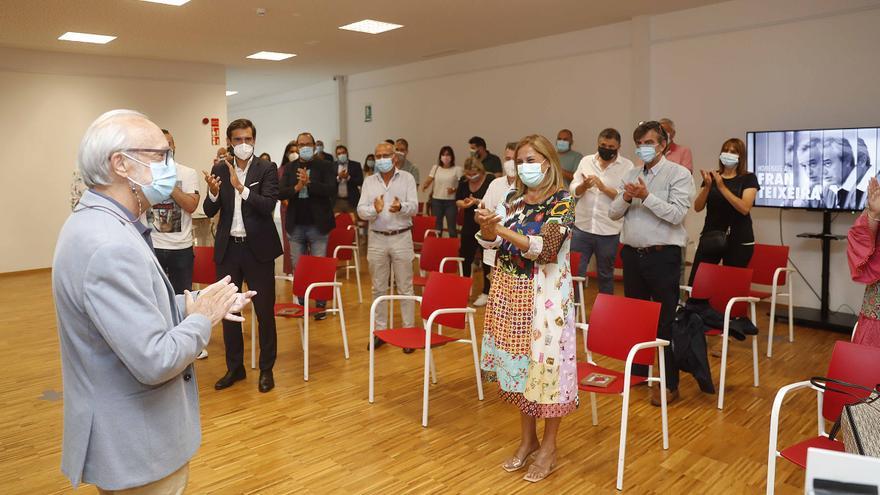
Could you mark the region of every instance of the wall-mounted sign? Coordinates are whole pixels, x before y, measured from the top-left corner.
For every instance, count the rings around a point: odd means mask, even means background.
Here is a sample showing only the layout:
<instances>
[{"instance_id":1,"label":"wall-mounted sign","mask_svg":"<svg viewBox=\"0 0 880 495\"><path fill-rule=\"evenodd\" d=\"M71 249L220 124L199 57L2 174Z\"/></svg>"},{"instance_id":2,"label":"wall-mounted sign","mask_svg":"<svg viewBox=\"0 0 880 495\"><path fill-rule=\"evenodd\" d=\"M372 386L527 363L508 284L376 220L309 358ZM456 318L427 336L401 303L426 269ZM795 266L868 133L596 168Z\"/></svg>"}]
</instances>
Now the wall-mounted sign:
<instances>
[{"instance_id":1,"label":"wall-mounted sign","mask_svg":"<svg viewBox=\"0 0 880 495\"><path fill-rule=\"evenodd\" d=\"M365 106L364 111L364 122L371 122L372 120L372 106L373 105L369 104Z\"/></svg>"},{"instance_id":2,"label":"wall-mounted sign","mask_svg":"<svg viewBox=\"0 0 880 495\"><path fill-rule=\"evenodd\" d=\"M219 118L211 118L210 122L211 126L211 145L215 146L219 145L220 141L220 133Z\"/></svg>"}]
</instances>

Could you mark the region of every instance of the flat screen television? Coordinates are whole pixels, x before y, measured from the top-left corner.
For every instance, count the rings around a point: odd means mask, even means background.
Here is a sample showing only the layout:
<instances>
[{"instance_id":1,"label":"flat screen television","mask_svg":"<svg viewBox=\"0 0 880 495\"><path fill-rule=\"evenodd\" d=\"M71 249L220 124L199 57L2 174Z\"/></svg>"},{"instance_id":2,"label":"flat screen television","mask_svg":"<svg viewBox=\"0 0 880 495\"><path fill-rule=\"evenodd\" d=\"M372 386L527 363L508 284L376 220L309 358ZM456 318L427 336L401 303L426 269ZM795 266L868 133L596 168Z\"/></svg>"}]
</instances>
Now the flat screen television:
<instances>
[{"instance_id":1,"label":"flat screen television","mask_svg":"<svg viewBox=\"0 0 880 495\"><path fill-rule=\"evenodd\" d=\"M753 131L747 133L748 170L755 173L761 188L755 200L755 206L840 211L856 211L864 208L867 197L866 192L870 177L877 177L878 152L880 152L880 128L840 128L778 131Z\"/></svg>"}]
</instances>

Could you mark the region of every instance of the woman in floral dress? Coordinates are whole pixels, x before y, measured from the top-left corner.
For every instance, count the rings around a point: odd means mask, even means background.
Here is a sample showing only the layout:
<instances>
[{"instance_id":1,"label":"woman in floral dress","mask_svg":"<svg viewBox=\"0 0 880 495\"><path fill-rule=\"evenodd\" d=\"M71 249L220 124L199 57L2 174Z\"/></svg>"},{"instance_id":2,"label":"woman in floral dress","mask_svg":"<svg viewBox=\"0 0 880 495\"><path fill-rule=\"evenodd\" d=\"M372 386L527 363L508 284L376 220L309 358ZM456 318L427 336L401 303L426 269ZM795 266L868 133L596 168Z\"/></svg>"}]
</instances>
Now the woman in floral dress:
<instances>
[{"instance_id":1,"label":"woman in floral dress","mask_svg":"<svg viewBox=\"0 0 880 495\"><path fill-rule=\"evenodd\" d=\"M867 285L853 342L880 347L880 255L877 244L878 230L878 222L880 222L880 187L876 178L871 178L868 188L866 208L848 232L848 246L847 253L852 279L856 282L863 283Z\"/></svg>"},{"instance_id":2,"label":"woman in floral dress","mask_svg":"<svg viewBox=\"0 0 880 495\"><path fill-rule=\"evenodd\" d=\"M522 440L515 453L501 465L508 473L522 469L534 455L534 461L524 479L533 482L542 480L553 471L556 461L556 437L562 417L574 411L577 405L576 339L572 285L569 261L570 230L573 223L574 202L563 183L558 156L552 144L545 137L533 135L522 139L516 148L517 178L514 188L494 212L478 209L476 216L481 229L477 237L482 247L498 249L486 314L482 346L481 367L487 379L499 382L501 398L520 408ZM536 418L545 418L544 439L539 443L536 431Z\"/></svg>"}]
</instances>

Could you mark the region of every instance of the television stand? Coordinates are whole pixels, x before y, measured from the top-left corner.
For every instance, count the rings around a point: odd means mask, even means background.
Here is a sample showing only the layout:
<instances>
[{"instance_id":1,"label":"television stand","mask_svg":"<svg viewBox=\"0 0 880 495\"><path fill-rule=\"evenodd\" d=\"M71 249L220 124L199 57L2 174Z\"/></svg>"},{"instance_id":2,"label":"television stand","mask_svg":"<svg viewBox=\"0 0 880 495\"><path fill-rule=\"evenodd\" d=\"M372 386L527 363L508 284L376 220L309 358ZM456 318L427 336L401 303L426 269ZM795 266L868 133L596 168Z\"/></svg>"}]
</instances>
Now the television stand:
<instances>
[{"instance_id":1,"label":"television stand","mask_svg":"<svg viewBox=\"0 0 880 495\"><path fill-rule=\"evenodd\" d=\"M850 334L857 320L857 316L847 313L830 311L829 306L830 249L831 241L846 240L848 236L842 235L835 235L831 233L831 212L826 209L823 213L823 228L821 233L802 233L797 235L798 238L820 239L822 243L822 263L820 308L793 307L793 318L795 323L806 327L830 330Z\"/></svg>"}]
</instances>

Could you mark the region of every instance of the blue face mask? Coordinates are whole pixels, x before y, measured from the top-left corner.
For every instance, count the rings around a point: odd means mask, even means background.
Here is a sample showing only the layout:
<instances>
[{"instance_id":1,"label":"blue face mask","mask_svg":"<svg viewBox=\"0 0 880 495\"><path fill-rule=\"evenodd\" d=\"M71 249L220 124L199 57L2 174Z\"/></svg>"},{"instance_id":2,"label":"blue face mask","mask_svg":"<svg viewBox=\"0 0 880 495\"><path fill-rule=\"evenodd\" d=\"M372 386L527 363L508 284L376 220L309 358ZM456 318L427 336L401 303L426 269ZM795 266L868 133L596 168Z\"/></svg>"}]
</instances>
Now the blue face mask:
<instances>
[{"instance_id":1,"label":"blue face mask","mask_svg":"<svg viewBox=\"0 0 880 495\"><path fill-rule=\"evenodd\" d=\"M655 159L657 155L654 145L649 145L641 145L637 147L636 152L637 156L645 163L649 163Z\"/></svg>"},{"instance_id":2,"label":"blue face mask","mask_svg":"<svg viewBox=\"0 0 880 495\"><path fill-rule=\"evenodd\" d=\"M381 158L377 159L375 164L376 170L383 174L388 172L392 170L394 166L393 163L392 158L388 157L389 158Z\"/></svg>"},{"instance_id":3,"label":"blue face mask","mask_svg":"<svg viewBox=\"0 0 880 495\"><path fill-rule=\"evenodd\" d=\"M734 153L729 153L725 152L720 154L719 159L723 166L727 168L733 168L737 166L739 162L739 155Z\"/></svg>"},{"instance_id":4,"label":"blue face mask","mask_svg":"<svg viewBox=\"0 0 880 495\"><path fill-rule=\"evenodd\" d=\"M348 156L345 154L339 154L337 157L339 163L343 163L343 164L348 162Z\"/></svg>"},{"instance_id":5,"label":"blue face mask","mask_svg":"<svg viewBox=\"0 0 880 495\"><path fill-rule=\"evenodd\" d=\"M316 148L316 154L320 154L323 153L324 147L323 149L323 145L317 145Z\"/></svg>"},{"instance_id":6,"label":"blue face mask","mask_svg":"<svg viewBox=\"0 0 880 495\"><path fill-rule=\"evenodd\" d=\"M564 153L569 151L570 149L570 143L566 140L557 140L556 143L556 147L558 152Z\"/></svg>"},{"instance_id":7,"label":"blue face mask","mask_svg":"<svg viewBox=\"0 0 880 495\"><path fill-rule=\"evenodd\" d=\"M545 177L545 173L541 168L544 161L532 163L524 162L518 165L518 174L523 183L528 187L535 187L542 183Z\"/></svg>"},{"instance_id":8,"label":"blue face mask","mask_svg":"<svg viewBox=\"0 0 880 495\"><path fill-rule=\"evenodd\" d=\"M141 187L143 193L151 206L169 199L177 180L176 166L172 156L169 152L164 162L153 162L149 164L143 162L125 153L122 155L143 166L150 168L152 176L152 182L149 184L141 184L128 177L129 181Z\"/></svg>"},{"instance_id":9,"label":"blue face mask","mask_svg":"<svg viewBox=\"0 0 880 495\"><path fill-rule=\"evenodd\" d=\"M312 160L314 156L315 152L315 148L309 146L299 147L299 155L302 160L307 162Z\"/></svg>"}]
</instances>

